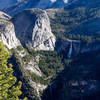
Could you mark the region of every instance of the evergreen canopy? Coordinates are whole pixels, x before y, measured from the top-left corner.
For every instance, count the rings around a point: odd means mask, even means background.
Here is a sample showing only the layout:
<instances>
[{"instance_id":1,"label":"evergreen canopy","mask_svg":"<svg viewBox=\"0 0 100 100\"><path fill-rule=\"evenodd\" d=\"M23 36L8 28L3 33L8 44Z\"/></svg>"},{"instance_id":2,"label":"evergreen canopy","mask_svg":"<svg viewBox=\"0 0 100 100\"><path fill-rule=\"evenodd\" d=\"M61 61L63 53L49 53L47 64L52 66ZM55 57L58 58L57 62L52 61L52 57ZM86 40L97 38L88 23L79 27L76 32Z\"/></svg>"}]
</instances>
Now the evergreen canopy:
<instances>
[{"instance_id":1,"label":"evergreen canopy","mask_svg":"<svg viewBox=\"0 0 100 100\"><path fill-rule=\"evenodd\" d=\"M17 80L15 76L13 76L13 72L12 65L10 64L8 64L7 60L9 57L9 55L5 49L3 44L0 42L0 100L19 100L19 97L17 96L20 96L22 92L20 90L21 86L21 82L20 82L17 84L16 85Z\"/></svg>"}]
</instances>

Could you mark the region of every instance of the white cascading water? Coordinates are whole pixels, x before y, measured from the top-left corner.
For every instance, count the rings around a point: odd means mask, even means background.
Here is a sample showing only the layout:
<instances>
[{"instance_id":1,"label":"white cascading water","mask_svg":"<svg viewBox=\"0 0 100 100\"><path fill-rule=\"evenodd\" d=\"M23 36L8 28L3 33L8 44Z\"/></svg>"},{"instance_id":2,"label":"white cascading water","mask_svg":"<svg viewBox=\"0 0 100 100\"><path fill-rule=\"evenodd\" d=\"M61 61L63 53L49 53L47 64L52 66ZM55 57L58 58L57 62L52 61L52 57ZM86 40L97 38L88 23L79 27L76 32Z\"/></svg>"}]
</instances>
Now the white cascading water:
<instances>
[{"instance_id":1,"label":"white cascading water","mask_svg":"<svg viewBox=\"0 0 100 100\"><path fill-rule=\"evenodd\" d=\"M71 41L70 46L68 53L67 58L70 59L72 54L72 43Z\"/></svg>"},{"instance_id":2,"label":"white cascading water","mask_svg":"<svg viewBox=\"0 0 100 100\"><path fill-rule=\"evenodd\" d=\"M49 90L50 96L50 100L52 100L53 95L52 91L53 93L52 87L53 89L54 82L51 82L49 85Z\"/></svg>"},{"instance_id":3,"label":"white cascading water","mask_svg":"<svg viewBox=\"0 0 100 100\"><path fill-rule=\"evenodd\" d=\"M52 82L49 86L50 97L52 98Z\"/></svg>"}]
</instances>

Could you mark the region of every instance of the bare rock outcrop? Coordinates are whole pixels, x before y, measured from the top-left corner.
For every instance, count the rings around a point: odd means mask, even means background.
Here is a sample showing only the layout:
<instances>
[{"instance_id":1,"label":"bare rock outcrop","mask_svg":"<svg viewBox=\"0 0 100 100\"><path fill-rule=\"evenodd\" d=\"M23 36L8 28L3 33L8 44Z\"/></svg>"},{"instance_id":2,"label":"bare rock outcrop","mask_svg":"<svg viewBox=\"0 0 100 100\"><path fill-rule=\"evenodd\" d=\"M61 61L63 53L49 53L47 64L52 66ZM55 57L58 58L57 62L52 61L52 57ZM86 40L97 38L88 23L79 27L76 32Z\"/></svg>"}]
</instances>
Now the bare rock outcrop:
<instances>
[{"instance_id":1,"label":"bare rock outcrop","mask_svg":"<svg viewBox=\"0 0 100 100\"><path fill-rule=\"evenodd\" d=\"M20 45L20 43L19 40L16 38L15 31L14 31L14 25L11 22L7 20L7 18L9 19L9 16L8 16L5 14L5 15L3 15L0 17L0 39L8 49L12 49L12 48L15 48ZM2 14L0 13L0 15ZM6 15L7 17L5 17ZM4 13L3 14L4 14ZM4 16L4 17L3 16Z\"/></svg>"},{"instance_id":2,"label":"bare rock outcrop","mask_svg":"<svg viewBox=\"0 0 100 100\"><path fill-rule=\"evenodd\" d=\"M14 23L15 27L16 35L17 37L21 42L23 44L26 46L35 50L54 50L55 46L56 39L52 32L51 31L50 22L47 14L46 11L38 9L27 9L29 10L25 10L19 13L12 18L12 22Z\"/></svg>"}]
</instances>

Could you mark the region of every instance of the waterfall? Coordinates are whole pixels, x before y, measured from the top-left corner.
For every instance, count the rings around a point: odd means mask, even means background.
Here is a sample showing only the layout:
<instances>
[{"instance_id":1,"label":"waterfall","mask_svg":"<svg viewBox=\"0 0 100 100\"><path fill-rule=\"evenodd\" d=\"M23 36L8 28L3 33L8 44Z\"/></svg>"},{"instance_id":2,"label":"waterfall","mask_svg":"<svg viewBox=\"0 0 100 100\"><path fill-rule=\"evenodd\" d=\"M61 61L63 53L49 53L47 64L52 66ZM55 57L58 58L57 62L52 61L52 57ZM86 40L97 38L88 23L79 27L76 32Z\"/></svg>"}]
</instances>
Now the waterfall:
<instances>
[{"instance_id":1,"label":"waterfall","mask_svg":"<svg viewBox=\"0 0 100 100\"><path fill-rule=\"evenodd\" d=\"M72 54L72 43L71 41L70 46L68 53L67 58L70 59Z\"/></svg>"},{"instance_id":2,"label":"waterfall","mask_svg":"<svg viewBox=\"0 0 100 100\"><path fill-rule=\"evenodd\" d=\"M53 94L53 88L54 82L51 82L49 85L49 90L50 96L50 100L52 100Z\"/></svg>"},{"instance_id":3,"label":"waterfall","mask_svg":"<svg viewBox=\"0 0 100 100\"><path fill-rule=\"evenodd\" d=\"M52 98L52 82L49 86L50 97Z\"/></svg>"}]
</instances>

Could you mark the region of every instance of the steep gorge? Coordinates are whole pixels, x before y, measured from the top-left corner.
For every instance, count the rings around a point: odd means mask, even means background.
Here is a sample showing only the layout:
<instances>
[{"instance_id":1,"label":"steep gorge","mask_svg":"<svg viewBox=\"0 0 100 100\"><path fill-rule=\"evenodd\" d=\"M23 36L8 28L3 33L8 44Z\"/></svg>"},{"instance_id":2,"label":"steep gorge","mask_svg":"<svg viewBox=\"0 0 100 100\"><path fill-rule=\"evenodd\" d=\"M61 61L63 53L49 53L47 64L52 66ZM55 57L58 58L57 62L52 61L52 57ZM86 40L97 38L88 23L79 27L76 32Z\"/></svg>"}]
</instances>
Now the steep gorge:
<instances>
[{"instance_id":1,"label":"steep gorge","mask_svg":"<svg viewBox=\"0 0 100 100\"><path fill-rule=\"evenodd\" d=\"M73 100L88 100L93 97L98 97L94 100L100 100L99 93L100 85L100 81L99 77L100 69L99 67L100 65L99 61L100 57L100 27L99 29L100 16L99 12L100 8L100 4L98 0L94 1L94 0L86 2L86 0L76 0L76 1L63 8L59 9L48 9L50 10L33 9L35 8L24 10L18 13L11 18L11 17L5 14L1 14L0 21L1 19L0 28L0 33L2 42L7 46L7 48L11 49L12 56L11 60L14 61L13 64L16 63L18 69L15 68L15 74L23 82L23 86L24 96L27 96L31 100L36 98L41 99L41 92L43 93L42 97L46 100L66 100L64 99ZM20 76L19 71L21 74Z\"/></svg>"}]
</instances>

